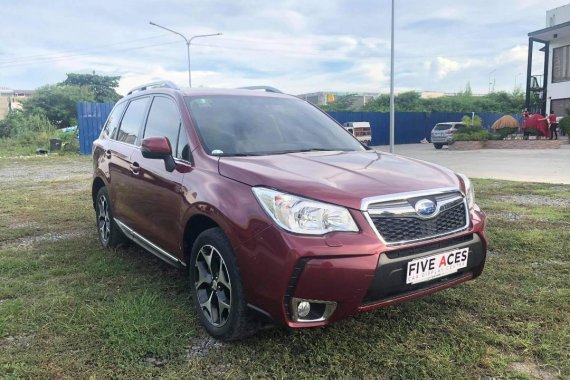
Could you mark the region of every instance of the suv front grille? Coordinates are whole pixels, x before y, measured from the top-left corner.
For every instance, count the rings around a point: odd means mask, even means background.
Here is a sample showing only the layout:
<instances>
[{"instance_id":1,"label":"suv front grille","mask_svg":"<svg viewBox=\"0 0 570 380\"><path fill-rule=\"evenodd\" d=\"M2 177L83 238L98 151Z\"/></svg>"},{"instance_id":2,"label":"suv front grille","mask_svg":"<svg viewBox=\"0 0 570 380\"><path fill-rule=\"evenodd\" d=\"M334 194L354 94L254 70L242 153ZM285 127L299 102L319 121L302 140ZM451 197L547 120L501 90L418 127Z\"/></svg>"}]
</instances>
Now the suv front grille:
<instances>
[{"instance_id":1,"label":"suv front grille","mask_svg":"<svg viewBox=\"0 0 570 380\"><path fill-rule=\"evenodd\" d=\"M387 244L396 245L425 240L454 233L467 228L468 224L467 206L461 193L456 192L441 194L435 194L411 198L392 200L388 202L376 203L369 206L368 210L373 227ZM438 213L432 217L422 217L416 213L414 206L419 200L431 199L437 206Z\"/></svg>"}]
</instances>

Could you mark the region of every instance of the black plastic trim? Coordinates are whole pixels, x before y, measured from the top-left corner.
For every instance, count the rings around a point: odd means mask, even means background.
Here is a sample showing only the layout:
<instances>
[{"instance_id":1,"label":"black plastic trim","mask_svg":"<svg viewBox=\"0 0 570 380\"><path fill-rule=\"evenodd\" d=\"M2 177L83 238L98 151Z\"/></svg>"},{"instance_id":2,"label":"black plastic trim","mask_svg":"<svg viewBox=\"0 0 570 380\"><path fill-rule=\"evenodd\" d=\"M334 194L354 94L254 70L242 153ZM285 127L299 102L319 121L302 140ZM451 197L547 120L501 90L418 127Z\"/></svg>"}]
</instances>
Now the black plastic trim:
<instances>
[{"instance_id":1,"label":"black plastic trim","mask_svg":"<svg viewBox=\"0 0 570 380\"><path fill-rule=\"evenodd\" d=\"M291 299L294 293L297 284L301 274L306 264L310 259L308 258L301 258L297 263L290 278L283 302L284 302L284 307L287 315L289 319L292 319L292 314L290 309Z\"/></svg>"}]
</instances>

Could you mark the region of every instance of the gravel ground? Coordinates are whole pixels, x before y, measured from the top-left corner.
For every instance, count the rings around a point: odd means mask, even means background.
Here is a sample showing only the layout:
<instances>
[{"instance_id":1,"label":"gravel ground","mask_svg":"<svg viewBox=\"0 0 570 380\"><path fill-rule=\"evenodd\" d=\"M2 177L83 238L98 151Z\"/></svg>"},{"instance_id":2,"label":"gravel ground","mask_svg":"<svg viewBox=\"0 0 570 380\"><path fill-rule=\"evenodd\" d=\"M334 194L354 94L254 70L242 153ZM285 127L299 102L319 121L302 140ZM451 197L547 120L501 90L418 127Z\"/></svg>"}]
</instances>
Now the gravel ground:
<instances>
[{"instance_id":1,"label":"gravel ground","mask_svg":"<svg viewBox=\"0 0 570 380\"><path fill-rule=\"evenodd\" d=\"M14 159L7 163L5 162L0 167L0 183L18 181L28 181L63 180L69 179L78 175L85 175L90 176L92 172L92 163L89 157L76 156L78 157L62 158L53 159L50 157L42 157L22 158Z\"/></svg>"},{"instance_id":2,"label":"gravel ground","mask_svg":"<svg viewBox=\"0 0 570 380\"><path fill-rule=\"evenodd\" d=\"M570 207L570 199L535 195L502 195L494 197L494 198L500 201L508 203L512 203L522 205L536 206L538 205L560 207Z\"/></svg>"}]
</instances>

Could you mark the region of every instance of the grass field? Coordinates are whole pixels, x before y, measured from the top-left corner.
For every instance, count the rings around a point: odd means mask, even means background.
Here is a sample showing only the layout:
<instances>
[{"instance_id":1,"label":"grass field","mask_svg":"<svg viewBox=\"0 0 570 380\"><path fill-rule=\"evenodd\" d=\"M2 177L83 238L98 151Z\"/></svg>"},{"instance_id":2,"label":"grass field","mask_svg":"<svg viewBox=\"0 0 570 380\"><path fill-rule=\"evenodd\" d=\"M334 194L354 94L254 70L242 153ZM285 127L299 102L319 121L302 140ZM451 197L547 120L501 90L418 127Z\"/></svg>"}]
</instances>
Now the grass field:
<instances>
[{"instance_id":1,"label":"grass field","mask_svg":"<svg viewBox=\"0 0 570 380\"><path fill-rule=\"evenodd\" d=\"M203 378L207 377L237 378L395 378L414 379L437 378L570 378L570 186L476 180L477 201L489 216L490 251L485 271L479 279L413 302L373 312L324 328L294 331L281 328L266 329L250 340L222 345L205 336L193 315L185 275L134 246L105 252L98 243L90 197L90 158L68 156L56 158L0 159L0 378Z\"/></svg>"}]
</instances>

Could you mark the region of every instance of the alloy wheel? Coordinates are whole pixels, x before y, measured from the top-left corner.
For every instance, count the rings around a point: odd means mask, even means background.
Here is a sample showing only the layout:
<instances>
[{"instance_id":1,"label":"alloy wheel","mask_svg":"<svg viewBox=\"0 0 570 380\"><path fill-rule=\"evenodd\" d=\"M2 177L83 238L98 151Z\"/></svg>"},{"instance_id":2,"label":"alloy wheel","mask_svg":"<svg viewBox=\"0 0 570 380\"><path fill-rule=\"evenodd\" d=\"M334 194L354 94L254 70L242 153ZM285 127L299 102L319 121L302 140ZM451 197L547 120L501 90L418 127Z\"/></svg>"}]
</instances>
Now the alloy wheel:
<instances>
[{"instance_id":1,"label":"alloy wheel","mask_svg":"<svg viewBox=\"0 0 570 380\"><path fill-rule=\"evenodd\" d=\"M208 322L217 327L222 327L227 321L230 315L231 303L231 283L226 264L220 252L213 245L204 245L198 252L194 268L194 283L197 299L201 309Z\"/></svg>"},{"instance_id":2,"label":"alloy wheel","mask_svg":"<svg viewBox=\"0 0 570 380\"><path fill-rule=\"evenodd\" d=\"M109 241L110 236L111 232L111 223L109 215L108 202L105 196L100 196L98 202L98 213L97 217L99 233L101 238L105 243Z\"/></svg>"}]
</instances>

